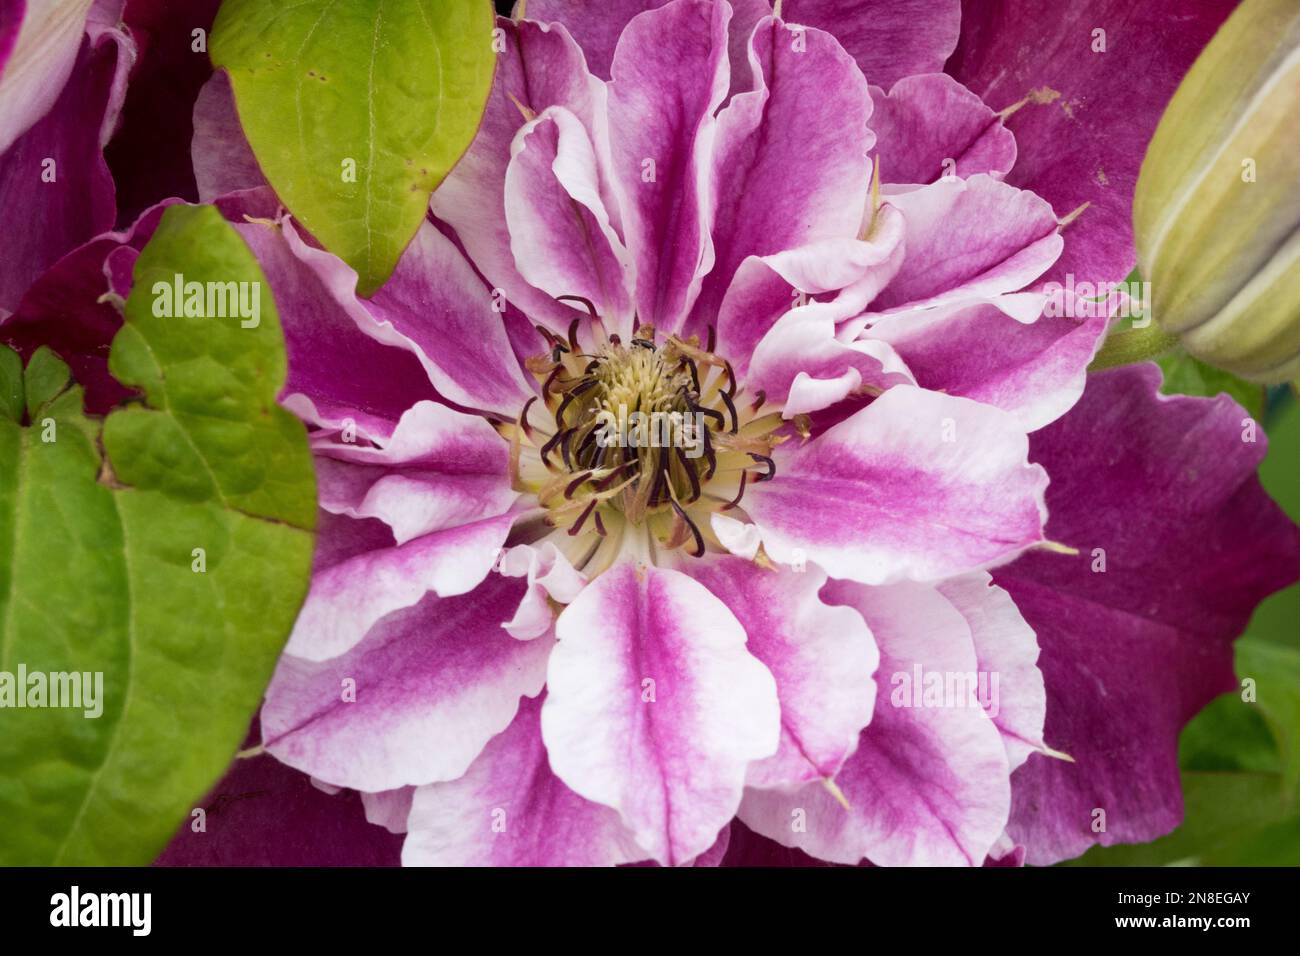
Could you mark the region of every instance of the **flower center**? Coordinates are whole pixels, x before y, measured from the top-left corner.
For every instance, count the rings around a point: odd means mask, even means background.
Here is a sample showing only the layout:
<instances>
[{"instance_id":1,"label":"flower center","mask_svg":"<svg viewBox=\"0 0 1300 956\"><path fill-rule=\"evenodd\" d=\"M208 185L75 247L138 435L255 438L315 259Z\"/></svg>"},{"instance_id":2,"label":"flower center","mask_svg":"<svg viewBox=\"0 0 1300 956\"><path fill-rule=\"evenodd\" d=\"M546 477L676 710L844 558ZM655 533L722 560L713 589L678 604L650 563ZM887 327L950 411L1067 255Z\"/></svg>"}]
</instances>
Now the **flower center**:
<instances>
[{"instance_id":1,"label":"flower center","mask_svg":"<svg viewBox=\"0 0 1300 956\"><path fill-rule=\"evenodd\" d=\"M599 342L586 350L580 345L576 320L565 339L541 328L550 350L527 363L541 385L541 396L528 401L511 433L513 479L517 489L533 492L546 510L546 526L571 537L590 536L593 553L608 538L644 528L653 549L682 547L696 557L721 546L709 526L709 514L738 508L748 482L770 480L776 472L770 450L786 438L775 433L785 424L779 412L763 410L764 395L745 398L730 362L715 353L712 333L703 347L696 336L657 341L653 327L641 325L628 343L605 333L596 319L591 330Z\"/></svg>"}]
</instances>

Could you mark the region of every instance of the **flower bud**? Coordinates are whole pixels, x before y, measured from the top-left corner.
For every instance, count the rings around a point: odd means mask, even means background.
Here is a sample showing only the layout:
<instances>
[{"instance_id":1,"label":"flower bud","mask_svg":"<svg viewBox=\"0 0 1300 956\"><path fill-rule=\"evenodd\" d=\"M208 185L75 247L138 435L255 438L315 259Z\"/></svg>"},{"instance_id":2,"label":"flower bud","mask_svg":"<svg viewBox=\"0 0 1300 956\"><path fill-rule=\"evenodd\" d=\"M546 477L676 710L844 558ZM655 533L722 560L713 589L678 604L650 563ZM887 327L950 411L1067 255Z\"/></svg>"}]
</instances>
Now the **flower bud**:
<instances>
[{"instance_id":1,"label":"flower bud","mask_svg":"<svg viewBox=\"0 0 1300 956\"><path fill-rule=\"evenodd\" d=\"M1300 5L1294 0L1245 0L1231 16L1201 54L1177 90L1152 139L1136 187L1134 215L1139 268L1150 284L1153 316L1165 331L1180 337L1188 353L1252 381L1281 382L1300 375L1300 123Z\"/></svg>"}]
</instances>

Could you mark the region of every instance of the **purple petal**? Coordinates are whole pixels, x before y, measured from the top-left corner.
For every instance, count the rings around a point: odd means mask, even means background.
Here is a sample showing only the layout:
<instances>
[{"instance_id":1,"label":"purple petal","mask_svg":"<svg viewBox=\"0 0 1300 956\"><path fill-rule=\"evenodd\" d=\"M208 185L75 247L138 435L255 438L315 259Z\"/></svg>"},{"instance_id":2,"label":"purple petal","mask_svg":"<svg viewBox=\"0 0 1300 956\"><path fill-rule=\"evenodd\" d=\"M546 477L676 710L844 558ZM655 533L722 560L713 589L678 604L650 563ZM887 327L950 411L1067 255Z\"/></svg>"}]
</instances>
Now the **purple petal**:
<instances>
[{"instance_id":1,"label":"purple petal","mask_svg":"<svg viewBox=\"0 0 1300 956\"><path fill-rule=\"evenodd\" d=\"M1260 599L1300 577L1300 532L1262 492L1255 473L1266 443L1247 441L1251 424L1242 409L1223 394L1213 399L1158 396L1158 369L1144 365L1092 375L1082 400L1070 413L1033 437L1032 452L1054 475L1048 494L1051 537L1080 549L1080 555L1030 554L995 575L1037 634L1048 698L1045 734L1052 747L1071 755L1073 763L1034 754L1015 774L1011 837L1028 848L1028 862L1037 866L1077 855L1095 843L1146 842L1167 832L1181 821L1182 807L1177 759L1178 736L1182 726L1214 696L1234 688L1231 643ZM1105 810L1105 832L1093 832L1096 809Z\"/></svg>"},{"instance_id":2,"label":"purple petal","mask_svg":"<svg viewBox=\"0 0 1300 956\"><path fill-rule=\"evenodd\" d=\"M0 46L7 54L0 62L0 100L7 105L0 121L0 156L56 104L79 56L87 16L93 0L40 0L26 3L7 3L0 13Z\"/></svg>"},{"instance_id":3,"label":"purple petal","mask_svg":"<svg viewBox=\"0 0 1300 956\"><path fill-rule=\"evenodd\" d=\"M321 261L334 258L318 250L307 250L288 219L278 224L240 223L234 224L259 260L274 296L285 337L289 373L280 397L282 403L313 425L338 426L350 418L363 437L388 437L403 413L416 402L438 398L417 356L408 348L395 347L380 340L378 323L359 308L350 308L339 298Z\"/></svg>"},{"instance_id":4,"label":"purple petal","mask_svg":"<svg viewBox=\"0 0 1300 956\"><path fill-rule=\"evenodd\" d=\"M865 408L790 452L776 454L776 479L751 486L743 505L760 529L766 551L779 563L795 563L800 557L817 563L833 576L877 585L905 579L935 580L1002 562L1042 540L1043 493L1048 477L1041 467L1027 463L1028 438L1005 413L985 405L901 384L891 388Z\"/></svg>"},{"instance_id":5,"label":"purple petal","mask_svg":"<svg viewBox=\"0 0 1300 956\"><path fill-rule=\"evenodd\" d=\"M959 0L785 0L782 13L789 22L804 24L831 32L854 58L868 81L886 88L905 76L939 71L957 43L962 13Z\"/></svg>"},{"instance_id":6,"label":"purple petal","mask_svg":"<svg viewBox=\"0 0 1300 956\"><path fill-rule=\"evenodd\" d=\"M44 99L46 84L56 81L42 66L19 64L27 38L20 35L19 46L5 73L23 84L36 68L39 90L4 90L4 103L27 103L27 97L40 97L46 104L38 120L17 137L4 137L8 148L0 157L0 206L9 224L39 224L39 228L25 228L21 242L9 242L0 260L0 314L14 311L27 288L59 258L115 224L114 185L102 152L114 128L124 95L124 84L136 51L128 37L120 30L110 30L73 48L75 63L53 102ZM70 4L49 4L45 25L49 27L75 14ZM38 53L60 57L65 37L61 28Z\"/></svg>"},{"instance_id":7,"label":"purple petal","mask_svg":"<svg viewBox=\"0 0 1300 956\"><path fill-rule=\"evenodd\" d=\"M902 266L887 287L871 304L872 312L922 308L956 300L992 296L1020 289L1041 276L1060 255L1063 242L1050 206L1031 193L1007 185L981 174L966 180L949 179L889 197L889 203L899 209L905 219L906 253Z\"/></svg>"},{"instance_id":8,"label":"purple petal","mask_svg":"<svg viewBox=\"0 0 1300 956\"><path fill-rule=\"evenodd\" d=\"M526 9L529 16L536 21L556 21L564 24L582 48L592 72L608 80L617 42L629 20L644 11L659 8L673 0L606 0L598 5L586 0L530 0ZM729 31L731 74L736 79L746 65L748 41L756 22L772 13L768 0L732 0L733 16Z\"/></svg>"},{"instance_id":9,"label":"purple petal","mask_svg":"<svg viewBox=\"0 0 1300 956\"><path fill-rule=\"evenodd\" d=\"M987 573L982 572L948 580L939 585L938 590L964 617L971 632L979 671L997 680L995 702L986 712L1002 736L1011 770L1018 768L1032 752L1044 750L1043 729L1046 702L1043 677L1037 666L1039 649L1035 633L1027 624L1007 592L994 584Z\"/></svg>"},{"instance_id":10,"label":"purple petal","mask_svg":"<svg viewBox=\"0 0 1300 956\"><path fill-rule=\"evenodd\" d=\"M909 583L879 589L837 581L827 588L827 600L850 605L865 619L880 648L879 692L871 724L862 732L859 744L835 780L850 808L842 807L821 784L812 784L792 794L748 789L739 815L747 826L786 846L796 846L826 861L854 864L865 858L878 865L980 865L1005 828L1010 800L1009 765L998 731L979 706L959 697L929 702L914 683L917 675L936 674L945 682L955 675L972 680L979 668L970 630L963 616L935 588Z\"/></svg>"},{"instance_id":11,"label":"purple petal","mask_svg":"<svg viewBox=\"0 0 1300 956\"><path fill-rule=\"evenodd\" d=\"M454 781L423 786L415 791L409 823L409 834L401 855L404 865L470 866L607 866L642 859L647 855L636 847L613 809L580 798L551 771L540 729L541 700L523 699L512 725L490 741L464 775Z\"/></svg>"},{"instance_id":12,"label":"purple petal","mask_svg":"<svg viewBox=\"0 0 1300 956\"><path fill-rule=\"evenodd\" d=\"M830 239L763 257L751 257L742 262L725 295L717 317L717 336L719 352L728 356L740 376L751 370L751 356L780 317L799 305L798 292L809 296L838 291L833 312L836 323L862 310L895 275L904 256L904 225L902 215L890 205L881 207L879 224L869 239ZM780 382L762 385L774 399L784 395L792 375Z\"/></svg>"},{"instance_id":13,"label":"purple petal","mask_svg":"<svg viewBox=\"0 0 1300 956\"><path fill-rule=\"evenodd\" d=\"M851 240L859 234L872 168L866 154L875 138L866 125L872 109L866 81L832 36L819 30L793 30L777 19L761 20L753 35L749 55L753 89L736 95L719 115L710 173L717 212L713 231L716 264L705 281L687 331L700 332L713 322L734 275L747 256L764 256L832 239Z\"/></svg>"},{"instance_id":14,"label":"purple petal","mask_svg":"<svg viewBox=\"0 0 1300 956\"><path fill-rule=\"evenodd\" d=\"M530 284L553 296L583 296L592 302L608 329L629 337L632 332L631 260L614 229L600 193L597 156L582 123L563 107L552 106L520 130L513 143L505 181L506 212L517 269Z\"/></svg>"},{"instance_id":15,"label":"purple petal","mask_svg":"<svg viewBox=\"0 0 1300 956\"><path fill-rule=\"evenodd\" d=\"M1088 208L1068 227L1066 251L1056 271L1074 274L1079 281L1116 282L1126 277L1135 264L1131 219L1132 196L1141 160L1161 113L1191 63L1236 4L1234 0L1208 0L1190 5L1177 0L1156 0L1136 5L1126 0L1105 0L1080 6L1049 0L1018 0L997 4L968 0L963 5L960 43L946 69L995 110L1003 110L1028 98L1028 102L1005 121L1016 137L1019 156L1007 181L1043 196L1062 218L1088 202Z\"/></svg>"},{"instance_id":16,"label":"purple petal","mask_svg":"<svg viewBox=\"0 0 1300 956\"><path fill-rule=\"evenodd\" d=\"M998 117L974 94L946 74L938 73L906 77L894 84L887 97L878 86L871 89L875 106L870 125L876 135L876 156L882 182L894 184L928 184L947 174L964 178L984 172L1000 180L1012 168L1016 157L1015 138Z\"/></svg>"},{"instance_id":17,"label":"purple petal","mask_svg":"<svg viewBox=\"0 0 1300 956\"><path fill-rule=\"evenodd\" d=\"M466 415L433 402L420 402L405 413L389 440L382 447L314 440L319 502L323 509L355 518L377 518L389 525L399 545L425 534L504 513L520 496L509 486L509 446L482 417Z\"/></svg>"},{"instance_id":18,"label":"purple petal","mask_svg":"<svg viewBox=\"0 0 1300 956\"><path fill-rule=\"evenodd\" d=\"M287 220L281 227L291 252L318 275L320 283L360 330L379 341L416 354L437 391L451 402L514 419L534 390L525 380L506 333L502 316L490 292L455 245L432 224L424 221L404 252L392 276L374 296L364 302L356 296L356 273L339 258L304 242Z\"/></svg>"},{"instance_id":19,"label":"purple petal","mask_svg":"<svg viewBox=\"0 0 1300 956\"><path fill-rule=\"evenodd\" d=\"M1104 314L1077 319L1046 313L1030 324L1017 321L996 305L977 303L906 316L901 321L880 323L863 336L887 341L921 386L986 403L1008 411L1027 432L1052 422L1073 406L1083 392L1087 371L1109 323Z\"/></svg>"},{"instance_id":20,"label":"purple petal","mask_svg":"<svg viewBox=\"0 0 1300 956\"><path fill-rule=\"evenodd\" d=\"M461 777L489 740L510 725L521 696L536 696L544 686L552 640L516 641L500 628L522 596L523 583L493 574L471 593L451 598L425 597L419 604L383 618L352 650L330 660L315 663L285 653L268 688L261 729L267 749L280 760L332 784L373 792Z\"/></svg>"},{"instance_id":21,"label":"purple petal","mask_svg":"<svg viewBox=\"0 0 1300 956\"><path fill-rule=\"evenodd\" d=\"M323 661L343 654L358 644L378 621L392 612L417 605L429 591L443 598L472 592L489 575L517 515L508 512L427 534L399 545L363 551L332 564L323 563L318 555L309 592L286 646L286 653L311 661ZM510 620L508 613L496 622ZM317 547L332 547L329 542Z\"/></svg>"},{"instance_id":22,"label":"purple petal","mask_svg":"<svg viewBox=\"0 0 1300 956\"><path fill-rule=\"evenodd\" d=\"M525 121L520 104L537 114L554 105L563 106L580 119L590 134L598 156L607 157L609 148L605 114L606 86L588 72L580 49L563 27L497 18L506 49L498 54L495 80L476 139L432 197L431 211L454 229L471 260L493 288L502 290L507 300L534 320L562 331L579 313L530 285L516 270L505 213L504 184L512 140Z\"/></svg>"},{"instance_id":23,"label":"purple petal","mask_svg":"<svg viewBox=\"0 0 1300 956\"><path fill-rule=\"evenodd\" d=\"M576 793L617 810L639 844L660 864L679 865L707 851L740 802L747 764L776 752L779 736L779 708L772 674L745 649L745 632L732 613L702 585L678 571L620 563L601 574L561 613L555 629L559 640L552 658L541 725L552 768Z\"/></svg>"},{"instance_id":24,"label":"purple petal","mask_svg":"<svg viewBox=\"0 0 1300 956\"><path fill-rule=\"evenodd\" d=\"M787 787L823 778L832 779L857 743L859 733L870 721L875 697L874 675L879 656L870 632L860 616L850 608L828 606L817 596L827 576L815 567L799 573L761 568L751 561L727 557L688 570L731 610L746 630L749 651L774 674L781 711L781 740L776 754L751 765L746 785L759 788Z\"/></svg>"},{"instance_id":25,"label":"purple petal","mask_svg":"<svg viewBox=\"0 0 1300 956\"><path fill-rule=\"evenodd\" d=\"M268 185L259 164L248 143L239 120L232 89L227 73L220 71L213 74L198 93L193 109L192 163L197 193L202 202L208 202L228 193Z\"/></svg>"},{"instance_id":26,"label":"purple petal","mask_svg":"<svg viewBox=\"0 0 1300 956\"><path fill-rule=\"evenodd\" d=\"M205 810L205 832L194 832L192 818L186 820L154 864L161 866L396 866L400 862L401 839L368 822L357 794L348 790L331 796L314 786L309 777L265 754L235 761L227 773L199 805Z\"/></svg>"},{"instance_id":27,"label":"purple petal","mask_svg":"<svg viewBox=\"0 0 1300 956\"><path fill-rule=\"evenodd\" d=\"M708 204L711 150L718 130L714 115L726 94L729 74L726 45L730 6L705 0L676 0L666 6L640 14L629 23L620 38L613 61L608 103L614 184L623 213L624 236L636 266L636 300L640 320L666 332L675 332L699 291L701 280L714 261Z\"/></svg>"}]
</instances>

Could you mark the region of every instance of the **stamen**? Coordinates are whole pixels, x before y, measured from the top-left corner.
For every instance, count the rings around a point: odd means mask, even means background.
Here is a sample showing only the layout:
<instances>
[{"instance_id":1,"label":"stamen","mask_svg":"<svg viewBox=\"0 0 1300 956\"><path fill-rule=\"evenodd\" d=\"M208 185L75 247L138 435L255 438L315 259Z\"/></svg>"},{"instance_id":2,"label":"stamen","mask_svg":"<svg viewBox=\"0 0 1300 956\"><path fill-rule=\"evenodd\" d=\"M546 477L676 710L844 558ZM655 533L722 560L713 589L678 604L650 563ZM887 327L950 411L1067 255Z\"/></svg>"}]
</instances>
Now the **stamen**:
<instances>
[{"instance_id":1,"label":"stamen","mask_svg":"<svg viewBox=\"0 0 1300 956\"><path fill-rule=\"evenodd\" d=\"M738 506L744 495L746 489L748 477L748 470L742 470L739 487L735 497L722 506L719 510L724 511L732 510Z\"/></svg>"},{"instance_id":2,"label":"stamen","mask_svg":"<svg viewBox=\"0 0 1300 956\"><path fill-rule=\"evenodd\" d=\"M766 465L767 469L766 474L755 479L755 481L760 482L768 481L775 477L776 468L774 460L767 456L752 452L748 455L755 460Z\"/></svg>"}]
</instances>

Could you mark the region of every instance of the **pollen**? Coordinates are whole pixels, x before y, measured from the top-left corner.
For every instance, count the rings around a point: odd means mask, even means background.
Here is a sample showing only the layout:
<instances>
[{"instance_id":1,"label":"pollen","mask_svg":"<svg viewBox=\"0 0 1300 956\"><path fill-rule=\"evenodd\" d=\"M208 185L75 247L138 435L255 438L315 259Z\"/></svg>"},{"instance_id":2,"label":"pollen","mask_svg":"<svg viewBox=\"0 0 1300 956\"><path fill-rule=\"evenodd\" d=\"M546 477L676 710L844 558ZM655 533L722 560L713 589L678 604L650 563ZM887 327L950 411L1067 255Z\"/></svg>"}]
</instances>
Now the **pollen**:
<instances>
[{"instance_id":1,"label":"pollen","mask_svg":"<svg viewBox=\"0 0 1300 956\"><path fill-rule=\"evenodd\" d=\"M713 511L741 517L746 487L775 476L772 448L788 437L781 413L766 409L762 392L746 397L730 363L715 351L713 330L702 344L697 337L660 336L650 325L639 325L629 341L606 333L589 302L592 320L586 331L576 319L565 338L539 326L549 350L526 363L540 385L540 395L528 401L514 425L501 428L510 438L512 478L517 490L535 495L545 514L545 528L559 547L567 537L571 560L590 574L610 564L624 546L643 554L678 549L693 557L724 549L713 534L709 518Z\"/></svg>"}]
</instances>

